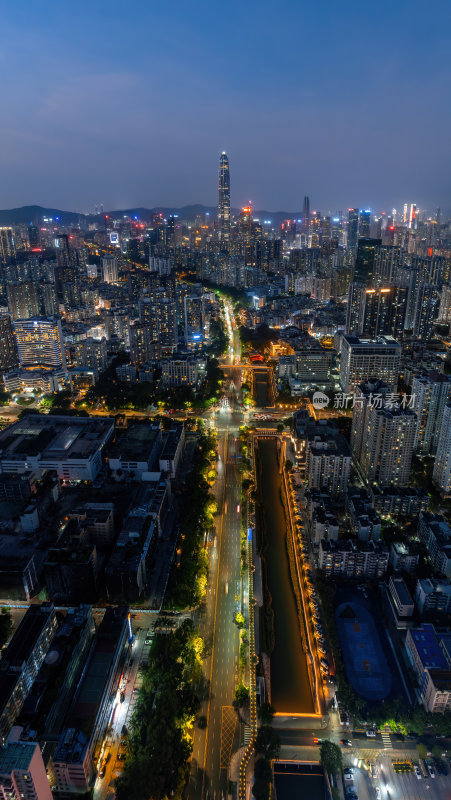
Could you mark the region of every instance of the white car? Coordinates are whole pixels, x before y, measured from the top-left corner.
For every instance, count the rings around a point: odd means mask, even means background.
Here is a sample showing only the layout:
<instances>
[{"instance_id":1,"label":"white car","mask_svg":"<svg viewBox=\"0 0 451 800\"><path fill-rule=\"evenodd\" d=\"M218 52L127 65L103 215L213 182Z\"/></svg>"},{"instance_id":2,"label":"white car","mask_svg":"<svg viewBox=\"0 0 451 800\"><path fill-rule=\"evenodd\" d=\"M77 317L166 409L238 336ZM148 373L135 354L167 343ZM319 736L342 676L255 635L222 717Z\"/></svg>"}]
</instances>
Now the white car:
<instances>
[{"instance_id":1,"label":"white car","mask_svg":"<svg viewBox=\"0 0 451 800\"><path fill-rule=\"evenodd\" d=\"M345 781L352 781L354 780L354 776L353 773L345 773L344 776Z\"/></svg>"},{"instance_id":2,"label":"white car","mask_svg":"<svg viewBox=\"0 0 451 800\"><path fill-rule=\"evenodd\" d=\"M414 772L416 776L417 779L421 781L422 777L421 771L418 765L414 765Z\"/></svg>"},{"instance_id":3,"label":"white car","mask_svg":"<svg viewBox=\"0 0 451 800\"><path fill-rule=\"evenodd\" d=\"M375 792L376 790L376 800L381 800L382 796L381 795L381 791L379 787L376 787Z\"/></svg>"},{"instance_id":4,"label":"white car","mask_svg":"<svg viewBox=\"0 0 451 800\"><path fill-rule=\"evenodd\" d=\"M435 772L433 768L429 763L427 766L427 767L429 774L430 777L435 779L436 775L435 776Z\"/></svg>"}]
</instances>

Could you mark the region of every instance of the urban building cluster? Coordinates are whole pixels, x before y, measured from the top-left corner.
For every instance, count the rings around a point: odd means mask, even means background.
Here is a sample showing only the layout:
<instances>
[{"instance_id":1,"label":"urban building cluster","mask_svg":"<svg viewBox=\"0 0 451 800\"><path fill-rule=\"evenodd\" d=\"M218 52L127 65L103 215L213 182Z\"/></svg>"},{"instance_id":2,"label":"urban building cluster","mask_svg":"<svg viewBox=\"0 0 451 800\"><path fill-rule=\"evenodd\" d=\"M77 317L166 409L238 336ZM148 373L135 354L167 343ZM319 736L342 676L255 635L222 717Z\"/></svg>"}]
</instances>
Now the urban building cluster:
<instances>
[{"instance_id":1,"label":"urban building cluster","mask_svg":"<svg viewBox=\"0 0 451 800\"><path fill-rule=\"evenodd\" d=\"M66 798L92 789L113 708L120 702L122 676L130 664L133 639L130 606L138 603L159 612L184 528L178 501L183 460L192 458L197 434L190 429L188 412L195 403L209 426L220 403L218 357L228 355L223 295L234 303L229 335L239 326L243 378L249 394L245 410L240 380L224 388L222 412L231 405L242 421L258 429L258 412L252 417L253 368L264 365L273 402L264 411L290 430L294 504L305 525L304 556L330 587L369 585L389 628L399 667L414 689L408 699L432 713L451 712L451 221L407 203L386 213L354 208L332 215L311 210L308 196L293 219L261 219L250 203L238 210L231 206L229 160L220 154L217 213L198 209L188 217L158 212L80 215L76 221L46 217L0 229L0 374L3 385L0 436L0 597L30 605L0 658L0 791L5 797ZM163 407L166 420L154 417Z\"/></svg>"}]
</instances>

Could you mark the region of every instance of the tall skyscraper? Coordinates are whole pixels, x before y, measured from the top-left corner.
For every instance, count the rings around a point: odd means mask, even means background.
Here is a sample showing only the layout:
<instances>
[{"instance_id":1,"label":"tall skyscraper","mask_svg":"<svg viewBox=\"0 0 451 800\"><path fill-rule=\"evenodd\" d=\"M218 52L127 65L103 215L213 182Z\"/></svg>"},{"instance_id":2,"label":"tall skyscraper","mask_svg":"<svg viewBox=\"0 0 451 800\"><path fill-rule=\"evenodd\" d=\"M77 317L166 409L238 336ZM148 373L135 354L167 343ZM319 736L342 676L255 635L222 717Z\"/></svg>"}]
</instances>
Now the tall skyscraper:
<instances>
[{"instance_id":1,"label":"tall skyscraper","mask_svg":"<svg viewBox=\"0 0 451 800\"><path fill-rule=\"evenodd\" d=\"M381 243L381 239L363 238L359 238L354 273L354 281L359 281L369 287L372 283L375 271L375 267L377 256Z\"/></svg>"},{"instance_id":2,"label":"tall skyscraper","mask_svg":"<svg viewBox=\"0 0 451 800\"><path fill-rule=\"evenodd\" d=\"M308 196L304 196L303 206L302 211L302 217L301 232L308 235L310 227L310 204Z\"/></svg>"},{"instance_id":3,"label":"tall skyscraper","mask_svg":"<svg viewBox=\"0 0 451 800\"><path fill-rule=\"evenodd\" d=\"M55 369L61 368L66 369L64 342L60 319L49 317L41 317L22 320L17 320L13 323L17 343L20 365L24 367L48 368Z\"/></svg>"},{"instance_id":4,"label":"tall skyscraper","mask_svg":"<svg viewBox=\"0 0 451 800\"><path fill-rule=\"evenodd\" d=\"M348 247L356 247L357 243L359 224L359 209L353 208L348 209L348 228L347 243Z\"/></svg>"},{"instance_id":5,"label":"tall skyscraper","mask_svg":"<svg viewBox=\"0 0 451 800\"><path fill-rule=\"evenodd\" d=\"M360 210L359 227L359 231L358 233L359 237L369 238L370 234L371 216L371 210Z\"/></svg>"},{"instance_id":6,"label":"tall skyscraper","mask_svg":"<svg viewBox=\"0 0 451 800\"><path fill-rule=\"evenodd\" d=\"M222 243L227 244L230 238L230 181L229 162L226 153L222 151L219 164L218 187L218 219L220 239Z\"/></svg>"}]
</instances>

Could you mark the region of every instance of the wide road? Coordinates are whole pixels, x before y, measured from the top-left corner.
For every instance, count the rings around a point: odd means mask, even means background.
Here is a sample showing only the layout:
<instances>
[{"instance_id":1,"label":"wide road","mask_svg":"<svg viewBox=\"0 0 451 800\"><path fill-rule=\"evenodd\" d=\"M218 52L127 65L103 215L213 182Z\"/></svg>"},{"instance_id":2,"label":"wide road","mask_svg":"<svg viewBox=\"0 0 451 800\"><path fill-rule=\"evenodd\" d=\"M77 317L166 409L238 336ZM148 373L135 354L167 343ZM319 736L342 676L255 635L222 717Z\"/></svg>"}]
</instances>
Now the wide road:
<instances>
[{"instance_id":1,"label":"wide road","mask_svg":"<svg viewBox=\"0 0 451 800\"><path fill-rule=\"evenodd\" d=\"M243 414L238 405L237 399L241 384L241 370L239 363L240 344L237 332L233 327L231 307L226 303L225 319L229 333L231 346L228 355L234 366L224 370L224 389L230 400L231 410L222 410L217 413L215 423L218 434L218 451L217 478L214 489L218 505L216 524L216 537L210 552L209 586L204 606L201 613L198 627L206 642L208 655L204 664L204 673L209 682L209 690L201 714L205 715L207 723L206 730L195 729L189 788L189 795L192 800L204 799L217 800L227 796L227 767L231 755L236 716L231 710L238 679L239 637L235 620L237 597L240 591L241 476L238 440L239 428L243 423Z\"/></svg>"}]
</instances>

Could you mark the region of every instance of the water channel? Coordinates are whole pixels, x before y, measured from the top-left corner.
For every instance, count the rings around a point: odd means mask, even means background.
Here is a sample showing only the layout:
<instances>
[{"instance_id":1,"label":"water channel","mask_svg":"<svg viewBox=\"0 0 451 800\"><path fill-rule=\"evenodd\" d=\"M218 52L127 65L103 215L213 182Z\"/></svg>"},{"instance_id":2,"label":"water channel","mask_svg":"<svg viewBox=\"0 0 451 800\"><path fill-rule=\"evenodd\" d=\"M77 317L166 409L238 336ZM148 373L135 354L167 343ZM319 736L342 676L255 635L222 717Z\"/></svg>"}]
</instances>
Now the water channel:
<instances>
[{"instance_id":1,"label":"water channel","mask_svg":"<svg viewBox=\"0 0 451 800\"><path fill-rule=\"evenodd\" d=\"M314 713L314 708L306 658L303 650L295 597L291 583L289 562L285 540L287 526L281 496L282 477L279 470L277 438L259 438L256 450L256 462L259 499L262 504L267 543L267 548L265 552L268 588L272 598L272 606L274 613L275 646L270 659L271 671L271 701L277 712L283 714Z\"/></svg>"}]
</instances>

